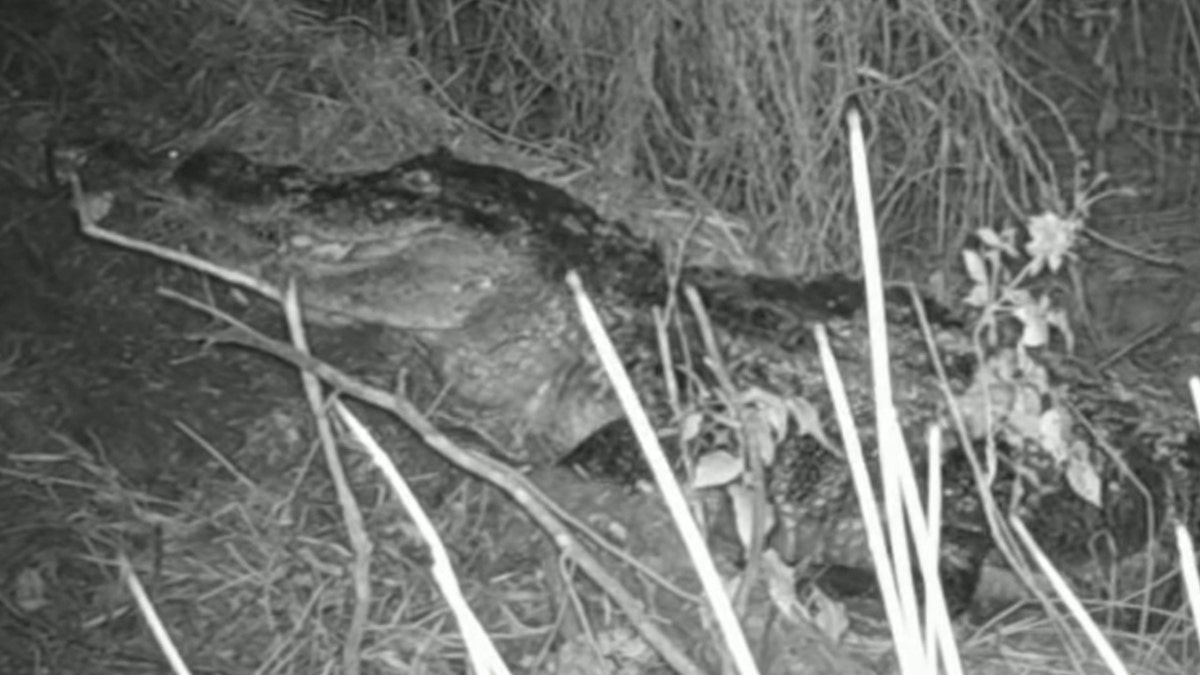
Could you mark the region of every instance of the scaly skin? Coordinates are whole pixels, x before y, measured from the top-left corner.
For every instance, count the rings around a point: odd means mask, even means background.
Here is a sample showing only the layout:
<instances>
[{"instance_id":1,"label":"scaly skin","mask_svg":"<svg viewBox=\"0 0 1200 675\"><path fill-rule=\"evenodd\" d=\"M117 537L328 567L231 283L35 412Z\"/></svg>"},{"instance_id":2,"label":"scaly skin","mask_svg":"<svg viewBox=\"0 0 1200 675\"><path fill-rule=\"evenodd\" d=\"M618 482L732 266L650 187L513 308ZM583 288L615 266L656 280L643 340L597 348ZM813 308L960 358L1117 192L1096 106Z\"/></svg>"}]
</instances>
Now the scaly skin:
<instances>
[{"instance_id":1,"label":"scaly skin","mask_svg":"<svg viewBox=\"0 0 1200 675\"><path fill-rule=\"evenodd\" d=\"M443 151L415 157L384 171L328 176L293 167L265 167L229 151L204 151L184 160L174 174L172 197L146 226L160 241L196 251L220 264L271 278L298 277L306 306L327 323L367 322L410 332L426 343L461 409L493 435L517 449L513 460L565 460L603 478L630 483L646 474L561 278L570 269L578 271L599 309L653 419L672 446L680 419L669 400L651 317L652 307L665 304L669 275L655 247L556 188L507 169L465 162ZM857 424L869 454L875 453L872 386L860 283L838 278L811 281L684 266L677 281L696 287L705 303L736 391L757 389L815 410L825 438L839 440L822 371L809 332L817 321L829 326ZM794 420L780 437L768 488L773 505L786 517L781 538L793 558L860 569L870 566L859 513L844 461ZM891 356L896 405L911 448L922 450L928 425L945 425L945 402L905 293L889 293ZM951 492L942 558L944 579L956 608L964 606L990 542L983 529L972 483L956 461L942 468ZM703 420L686 450L692 454L737 447L738 436L729 427L730 412L716 394L713 374L704 367L694 319L683 315L673 336L676 364L685 344L695 366L672 374L686 394L682 406ZM936 336L955 391L962 392L973 376L974 358L967 332L930 305ZM1034 515L1040 524L1092 509L1069 496L1061 514Z\"/></svg>"}]
</instances>

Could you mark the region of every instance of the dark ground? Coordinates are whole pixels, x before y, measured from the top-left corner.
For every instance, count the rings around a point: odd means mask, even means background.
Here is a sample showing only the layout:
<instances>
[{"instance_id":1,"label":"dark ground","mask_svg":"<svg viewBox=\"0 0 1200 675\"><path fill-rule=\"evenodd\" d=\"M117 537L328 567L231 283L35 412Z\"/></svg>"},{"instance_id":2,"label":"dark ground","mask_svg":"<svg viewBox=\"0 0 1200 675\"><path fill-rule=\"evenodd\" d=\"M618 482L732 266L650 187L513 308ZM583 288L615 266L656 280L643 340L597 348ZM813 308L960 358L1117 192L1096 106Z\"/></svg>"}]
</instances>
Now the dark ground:
<instances>
[{"instance_id":1,"label":"dark ground","mask_svg":"<svg viewBox=\"0 0 1200 675\"><path fill-rule=\"evenodd\" d=\"M235 306L228 291L155 261L81 239L62 192L11 179L0 183L0 452L0 578L6 583L0 615L0 672L77 672L160 672L160 659L145 640L136 617L87 624L108 606L95 589L112 586L117 572L87 561L113 552L94 550L98 536L79 513L103 507L102 484L171 500L229 477L178 425L186 425L241 465L253 467L254 459L237 455L246 442L245 430L281 406L295 405L299 392L294 372L261 356L238 350L208 348L187 337L208 324L205 318L154 293L162 285L197 294L212 292L220 305ZM1120 181L1144 187L1145 197L1104 205L1096 222L1103 234L1119 238L1134 232L1157 253L1172 252L1182 268L1153 267L1097 246L1085 261L1101 328L1109 334L1100 350L1109 354L1170 318L1174 331L1113 366L1162 372L1162 382L1178 386L1183 375L1194 373L1196 337L1192 280L1200 269L1200 236L1194 228L1200 148L1195 101L1181 100L1178 82L1157 77L1168 54L1123 63L1120 82L1108 87L1091 61L1093 42L1077 34L1040 43L1059 75L1040 79L1064 103L1086 149ZM356 361L376 362L366 350L372 341L325 335L325 340ZM1097 123L1110 100L1123 111L1113 129ZM15 591L37 577L46 588L22 599ZM1167 135L1159 127L1191 123L1191 134ZM262 325L279 327L269 312L257 312Z\"/></svg>"}]
</instances>

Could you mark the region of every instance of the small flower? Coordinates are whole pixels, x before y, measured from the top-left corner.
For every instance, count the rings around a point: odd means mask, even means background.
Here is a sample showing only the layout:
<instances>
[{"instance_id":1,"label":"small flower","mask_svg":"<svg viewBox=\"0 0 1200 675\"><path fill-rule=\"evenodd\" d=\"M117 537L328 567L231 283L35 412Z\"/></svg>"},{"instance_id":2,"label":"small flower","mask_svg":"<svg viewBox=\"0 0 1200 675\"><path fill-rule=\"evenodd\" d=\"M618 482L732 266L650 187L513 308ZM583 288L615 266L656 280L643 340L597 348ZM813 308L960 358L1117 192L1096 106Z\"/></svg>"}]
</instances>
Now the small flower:
<instances>
[{"instance_id":1,"label":"small flower","mask_svg":"<svg viewBox=\"0 0 1200 675\"><path fill-rule=\"evenodd\" d=\"M1030 239L1026 246L1026 253L1031 257L1030 272L1034 275L1039 273L1046 266L1053 272L1057 272L1066 259L1073 257L1072 249L1079 233L1084 226L1079 219L1065 219L1048 212L1032 218L1028 225Z\"/></svg>"}]
</instances>

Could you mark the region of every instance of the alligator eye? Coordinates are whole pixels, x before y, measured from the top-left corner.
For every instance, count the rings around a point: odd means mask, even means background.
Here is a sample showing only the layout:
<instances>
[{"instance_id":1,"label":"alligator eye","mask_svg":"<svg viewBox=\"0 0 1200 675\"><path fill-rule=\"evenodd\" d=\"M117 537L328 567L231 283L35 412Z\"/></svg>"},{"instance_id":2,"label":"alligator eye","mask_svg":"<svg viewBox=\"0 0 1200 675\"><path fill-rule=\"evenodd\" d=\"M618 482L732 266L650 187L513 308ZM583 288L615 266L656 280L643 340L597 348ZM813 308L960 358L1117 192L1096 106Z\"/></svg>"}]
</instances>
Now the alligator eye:
<instances>
[{"instance_id":1,"label":"alligator eye","mask_svg":"<svg viewBox=\"0 0 1200 675\"><path fill-rule=\"evenodd\" d=\"M398 182L401 188L425 196L435 196L440 193L441 187L436 181L432 172L424 169L416 169L404 173L399 176Z\"/></svg>"}]
</instances>

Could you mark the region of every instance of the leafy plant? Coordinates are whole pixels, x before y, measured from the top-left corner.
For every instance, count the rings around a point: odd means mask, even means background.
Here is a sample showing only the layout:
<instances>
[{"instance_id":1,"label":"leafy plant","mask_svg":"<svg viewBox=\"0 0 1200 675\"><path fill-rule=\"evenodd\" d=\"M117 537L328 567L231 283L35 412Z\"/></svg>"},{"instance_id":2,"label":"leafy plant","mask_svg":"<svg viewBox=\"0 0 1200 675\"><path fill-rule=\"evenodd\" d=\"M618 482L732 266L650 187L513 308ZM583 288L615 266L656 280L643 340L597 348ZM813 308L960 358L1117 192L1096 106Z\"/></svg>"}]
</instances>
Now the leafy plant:
<instances>
[{"instance_id":1,"label":"leafy plant","mask_svg":"<svg viewBox=\"0 0 1200 675\"><path fill-rule=\"evenodd\" d=\"M1074 432L1070 414L1063 403L1062 392L1051 384L1046 368L1032 356L1030 350L1049 348L1055 331L1063 338L1067 352L1074 351L1075 340L1066 310L1055 305L1048 294L1038 294L1028 289L1028 281L1046 272L1058 273L1074 258L1074 249L1083 230L1082 219L1075 216L1064 218L1049 212L1031 218L1026 228L1028 238L1022 247L1017 244L1019 232L1011 226L1000 232L984 227L977 232L982 250L963 250L963 260L972 285L963 303L980 311L975 330L982 362L975 379L960 401L970 430L977 437L998 437L1019 448L1031 448L1047 457L1079 497L1100 507L1101 481L1087 442ZM1020 332L1012 345L1001 345L1005 324L1016 323ZM996 461L989 456L990 473L994 475ZM1030 477L1029 467L1016 467ZM1047 488L1041 479L1032 483ZM1015 273L1010 266L1014 262L1019 266Z\"/></svg>"}]
</instances>

